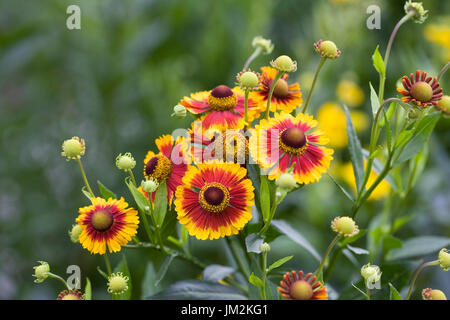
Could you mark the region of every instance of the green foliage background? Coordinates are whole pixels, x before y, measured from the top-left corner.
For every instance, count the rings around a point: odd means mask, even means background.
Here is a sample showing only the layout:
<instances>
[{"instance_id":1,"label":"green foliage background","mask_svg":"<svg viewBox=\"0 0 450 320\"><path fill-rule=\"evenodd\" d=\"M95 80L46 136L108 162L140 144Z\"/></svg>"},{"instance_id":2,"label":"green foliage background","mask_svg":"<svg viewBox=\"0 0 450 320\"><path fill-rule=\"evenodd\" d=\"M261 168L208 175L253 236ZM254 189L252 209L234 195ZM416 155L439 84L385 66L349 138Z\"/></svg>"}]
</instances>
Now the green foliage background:
<instances>
[{"instance_id":1,"label":"green foliage background","mask_svg":"<svg viewBox=\"0 0 450 320\"><path fill-rule=\"evenodd\" d=\"M321 1L163 0L58 0L32 1L0 1L0 299L54 299L62 288L59 283L49 280L42 284L33 284L32 269L37 260L49 261L53 272L64 275L67 265L77 264L93 284L93 298L107 298L104 281L96 271L96 266L104 264L101 257L91 255L77 244L72 244L67 234L81 206L86 205L86 200L80 191L82 181L76 164L60 157L62 140L74 136L85 137L88 149L83 160L91 184L99 180L134 203L123 181L126 176L115 168L114 161L117 153L132 152L138 163L138 176L145 152L154 147L154 139L179 127L187 127L191 119L179 120L170 117L173 107L183 96L195 91L208 90L221 83L233 84L237 73L253 50L250 44L253 36L262 35L273 40L275 48L271 56L260 56L253 64L253 68L261 66L280 54L288 54L298 61L299 69L292 77L298 81L303 72L313 72L319 60L311 45L319 39L333 39L342 51L341 58L325 65L312 100L313 110L326 101L335 99L335 85L348 71L356 74L366 95L364 110L370 115L368 80L378 85L378 79L370 58L377 43L383 53L393 26L403 14L403 1ZM441 119L431 139L429 164L406 205L413 218L394 236L404 239L420 235L450 236L449 157L449 119ZM286 219L322 253L333 236L328 223L336 215L345 215L350 205L329 179L325 177L318 183L304 188L287 198L276 217ZM448 25L450 2L424 0L424 5L431 13L423 26L409 22L398 34L391 57L385 97L393 96L397 79L420 68L436 76L443 64L441 48L425 40L423 34L424 25L444 20ZM294 246L286 237L281 237L272 245L271 259L295 255L286 265L288 269L312 271L318 264L303 248ZM156 251L127 252L128 265L133 275L133 298L141 298L140 283L149 258L161 259ZM340 291L359 281L359 268L342 257L335 269L329 284ZM222 241L193 242L194 251L204 262L225 264ZM179 280L198 277L201 271L184 262L176 260L171 264L162 287ZM439 269L425 270L417 287L437 287L450 295L450 278ZM66 27L66 7L71 4L79 4L82 14L82 29L70 31ZM386 282L401 282L403 273L410 275L411 265L386 265L383 275ZM374 3L381 7L381 30L366 29L366 7ZM383 210L381 202L367 204L359 216L361 228L367 228L368 221ZM448 91L450 77L448 72L440 84ZM349 288L347 297L361 297L356 290ZM360 266L368 262L366 255L357 256ZM362 239L356 246L366 248L366 240ZM116 264L121 260L118 254L112 261Z\"/></svg>"}]
</instances>

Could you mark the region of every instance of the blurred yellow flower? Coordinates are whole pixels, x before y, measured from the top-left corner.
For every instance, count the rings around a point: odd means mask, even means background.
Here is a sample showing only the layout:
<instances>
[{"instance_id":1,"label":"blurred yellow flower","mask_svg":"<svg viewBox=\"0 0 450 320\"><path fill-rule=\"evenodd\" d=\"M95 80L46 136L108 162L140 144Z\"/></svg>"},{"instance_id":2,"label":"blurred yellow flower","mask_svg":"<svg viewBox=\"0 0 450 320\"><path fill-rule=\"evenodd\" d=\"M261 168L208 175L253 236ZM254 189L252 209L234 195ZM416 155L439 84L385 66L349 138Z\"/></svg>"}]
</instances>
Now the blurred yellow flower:
<instances>
[{"instance_id":1,"label":"blurred yellow flower","mask_svg":"<svg viewBox=\"0 0 450 320\"><path fill-rule=\"evenodd\" d=\"M361 105L364 101L365 96L363 91L355 82L348 80L341 80L338 84L336 89L336 93L339 100L345 104L350 107L357 107Z\"/></svg>"},{"instance_id":2,"label":"blurred yellow flower","mask_svg":"<svg viewBox=\"0 0 450 320\"><path fill-rule=\"evenodd\" d=\"M356 191L356 183L355 181L353 167L351 161L343 164L338 165L340 177L349 185ZM378 200L386 197L390 189L389 183L383 180L373 191L367 200ZM372 185L375 181L378 176L373 169L369 177L368 182L366 186L366 189Z\"/></svg>"},{"instance_id":3,"label":"blurred yellow flower","mask_svg":"<svg viewBox=\"0 0 450 320\"><path fill-rule=\"evenodd\" d=\"M335 148L342 148L346 147L348 143L346 127L346 116L344 111L338 103L334 102L325 102L319 109L317 118L320 128L326 133L330 140L329 145ZM365 130L369 124L369 119L365 113L357 111L351 111L351 118L357 132Z\"/></svg>"},{"instance_id":4,"label":"blurred yellow flower","mask_svg":"<svg viewBox=\"0 0 450 320\"><path fill-rule=\"evenodd\" d=\"M433 43L444 47L443 54L443 60L446 61L450 60L450 26L446 25L428 24L424 29L424 35L427 40Z\"/></svg>"}]
</instances>

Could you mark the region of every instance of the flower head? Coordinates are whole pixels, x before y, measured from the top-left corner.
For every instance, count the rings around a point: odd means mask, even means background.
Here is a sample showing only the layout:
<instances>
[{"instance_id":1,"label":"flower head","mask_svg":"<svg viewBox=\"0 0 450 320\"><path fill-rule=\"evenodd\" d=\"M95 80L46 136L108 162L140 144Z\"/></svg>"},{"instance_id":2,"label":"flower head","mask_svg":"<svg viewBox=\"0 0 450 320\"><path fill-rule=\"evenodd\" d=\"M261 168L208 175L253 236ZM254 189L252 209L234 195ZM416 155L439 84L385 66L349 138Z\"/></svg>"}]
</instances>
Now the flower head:
<instances>
[{"instance_id":1,"label":"flower head","mask_svg":"<svg viewBox=\"0 0 450 320\"><path fill-rule=\"evenodd\" d=\"M183 105L179 104L178 104L174 106L173 111L175 111L171 114L172 118L174 116L178 118L178 119L182 119L186 117L187 113L186 109Z\"/></svg>"},{"instance_id":2,"label":"flower head","mask_svg":"<svg viewBox=\"0 0 450 320\"><path fill-rule=\"evenodd\" d=\"M244 118L245 106L244 102L245 98L244 93L238 86L232 89L225 85L219 85L212 90L199 92L191 94L190 97L185 97L180 102L190 113L201 116L202 125L204 130L214 127L221 129L239 129L244 127ZM253 96L254 92L250 92L248 102L248 120L249 122L258 117L261 111Z\"/></svg>"},{"instance_id":3,"label":"flower head","mask_svg":"<svg viewBox=\"0 0 450 320\"><path fill-rule=\"evenodd\" d=\"M121 294L127 291L128 289L128 283L129 279L126 275L125 277L122 272L118 272L116 273L112 273L108 278L108 292L114 294Z\"/></svg>"},{"instance_id":4,"label":"flower head","mask_svg":"<svg viewBox=\"0 0 450 320\"><path fill-rule=\"evenodd\" d=\"M75 136L70 139L64 141L62 145L62 151L61 155L67 158L68 161L72 159L77 160L75 159L80 159L85 153L85 144L84 139Z\"/></svg>"},{"instance_id":5,"label":"flower head","mask_svg":"<svg viewBox=\"0 0 450 320\"><path fill-rule=\"evenodd\" d=\"M37 261L41 264L40 265L33 267L34 271L34 275L33 275L36 279L33 281L36 283L40 283L44 281L48 276L50 271L50 267L48 263L44 261Z\"/></svg>"},{"instance_id":6,"label":"flower head","mask_svg":"<svg viewBox=\"0 0 450 320\"><path fill-rule=\"evenodd\" d=\"M297 185L296 181L294 177L291 173L290 173L287 172L280 175L276 182L277 187L284 191L288 192L295 188Z\"/></svg>"},{"instance_id":7,"label":"flower head","mask_svg":"<svg viewBox=\"0 0 450 320\"><path fill-rule=\"evenodd\" d=\"M280 286L278 289L284 299L291 300L328 300L328 296L325 285L323 287L321 282L317 281L317 277L312 275L312 273L308 273L305 277L303 277L304 273L301 270L297 273L296 271L288 272L283 276L283 280L280 282Z\"/></svg>"},{"instance_id":8,"label":"flower head","mask_svg":"<svg viewBox=\"0 0 450 320\"><path fill-rule=\"evenodd\" d=\"M411 73L409 77L405 76L402 77L402 82L404 89L398 88L397 89L398 92L404 96L400 99L405 102L411 102L419 106L424 108L431 105L436 105L443 95L442 92L442 88L439 88L439 84L437 78L427 77L427 73L416 70L415 76Z\"/></svg>"},{"instance_id":9,"label":"flower head","mask_svg":"<svg viewBox=\"0 0 450 320\"><path fill-rule=\"evenodd\" d=\"M423 288L422 295L423 299L426 300L447 300L447 298L445 294L440 290L428 288L424 289Z\"/></svg>"},{"instance_id":10,"label":"flower head","mask_svg":"<svg viewBox=\"0 0 450 320\"><path fill-rule=\"evenodd\" d=\"M322 57L330 59L335 59L339 57L341 53L341 52L333 41L328 40L324 41L320 40L318 42L314 43L314 47L317 53L319 53Z\"/></svg>"},{"instance_id":11,"label":"flower head","mask_svg":"<svg viewBox=\"0 0 450 320\"><path fill-rule=\"evenodd\" d=\"M444 113L448 115L450 115L450 96L446 95L444 95L438 102L436 105L436 108L440 110Z\"/></svg>"},{"instance_id":12,"label":"flower head","mask_svg":"<svg viewBox=\"0 0 450 320\"><path fill-rule=\"evenodd\" d=\"M406 14L407 14L412 11L414 12L414 16L411 18L417 23L422 23L426 20L428 11L423 8L422 2L413 2L409 0L405 3L404 8Z\"/></svg>"},{"instance_id":13,"label":"flower head","mask_svg":"<svg viewBox=\"0 0 450 320\"><path fill-rule=\"evenodd\" d=\"M250 152L253 158L263 169L267 170L268 176L270 180L277 179L283 173L288 171L293 167L292 173L296 181L301 184L306 184L313 183L319 180L321 176L328 168L332 159L333 150L322 146L328 142L328 140L322 131L312 129L319 124L313 117L307 114L300 113L295 117L289 114L275 114L274 118L264 119L257 125L250 141Z\"/></svg>"},{"instance_id":14,"label":"flower head","mask_svg":"<svg viewBox=\"0 0 450 320\"><path fill-rule=\"evenodd\" d=\"M352 218L343 216L345 217L337 217L332 221L331 226L332 230L341 235L343 235L346 237L350 237L356 235L359 231L359 229L355 222Z\"/></svg>"},{"instance_id":15,"label":"flower head","mask_svg":"<svg viewBox=\"0 0 450 320\"><path fill-rule=\"evenodd\" d=\"M295 72L297 69L297 62L292 60L289 56L285 55L281 55L273 61L270 62L271 66L280 72Z\"/></svg>"},{"instance_id":16,"label":"flower head","mask_svg":"<svg viewBox=\"0 0 450 320\"><path fill-rule=\"evenodd\" d=\"M258 86L260 82L259 80L260 76L260 74L252 71L249 69L249 70L238 73L236 78L241 89L245 91L246 90L255 90Z\"/></svg>"},{"instance_id":17,"label":"flower head","mask_svg":"<svg viewBox=\"0 0 450 320\"><path fill-rule=\"evenodd\" d=\"M270 39L266 39L261 36L257 36L253 38L252 45L255 49L260 48L261 52L265 54L269 54L273 51L274 45L273 45L271 40Z\"/></svg>"},{"instance_id":18,"label":"flower head","mask_svg":"<svg viewBox=\"0 0 450 320\"><path fill-rule=\"evenodd\" d=\"M72 242L74 243L78 243L79 241L79 235L81 234L82 230L81 226L77 225L79 224L74 224L72 227L72 228L68 233Z\"/></svg>"},{"instance_id":19,"label":"flower head","mask_svg":"<svg viewBox=\"0 0 450 320\"><path fill-rule=\"evenodd\" d=\"M84 300L84 297L82 293L78 290L74 289L75 290L65 290L60 293L57 298L57 300Z\"/></svg>"},{"instance_id":20,"label":"flower head","mask_svg":"<svg viewBox=\"0 0 450 320\"><path fill-rule=\"evenodd\" d=\"M365 280L367 282L374 283L380 281L382 273L379 267L375 265L370 265L372 264L368 263L361 268L361 275Z\"/></svg>"},{"instance_id":21,"label":"flower head","mask_svg":"<svg viewBox=\"0 0 450 320\"><path fill-rule=\"evenodd\" d=\"M101 197L91 198L92 205L79 208L79 215L76 220L82 229L79 240L83 247L94 254L105 254L107 246L110 253L120 251L121 247L129 242L137 232L139 221L137 209L129 208L127 204L122 197L119 201L111 198L107 201Z\"/></svg>"},{"instance_id":22,"label":"flower head","mask_svg":"<svg viewBox=\"0 0 450 320\"><path fill-rule=\"evenodd\" d=\"M284 74L280 79L278 79L275 85L271 100L270 111L274 112L278 111L290 113L297 107L301 106L303 102L299 83L296 82L291 84L288 83L288 74ZM276 75L277 70L271 67L262 67L261 69L262 73L261 82L259 86L259 90L254 93L254 97L258 103L261 110L265 110L267 106L267 102L270 90Z\"/></svg>"},{"instance_id":23,"label":"flower head","mask_svg":"<svg viewBox=\"0 0 450 320\"><path fill-rule=\"evenodd\" d=\"M134 168L136 164L136 162L133 157L131 153L128 152L124 154L125 155L119 154L116 158L116 167L120 170L128 171Z\"/></svg>"},{"instance_id":24,"label":"flower head","mask_svg":"<svg viewBox=\"0 0 450 320\"><path fill-rule=\"evenodd\" d=\"M183 179L183 184L177 187L176 193L175 208L179 222L185 226L191 235L203 240L210 239L217 239L221 237L233 235L238 233L252 217L251 208L254 203L254 195L251 180L247 178L247 170L237 164L227 164L206 163L200 164L196 167L190 167Z\"/></svg>"},{"instance_id":25,"label":"flower head","mask_svg":"<svg viewBox=\"0 0 450 320\"><path fill-rule=\"evenodd\" d=\"M153 178L149 178L148 180L142 181L141 186L143 191L144 191L147 193L152 193L156 191L159 186L159 184L157 180Z\"/></svg>"},{"instance_id":26,"label":"flower head","mask_svg":"<svg viewBox=\"0 0 450 320\"><path fill-rule=\"evenodd\" d=\"M444 249L441 249L438 255L438 260L440 265L443 270L444 271L446 272L450 270L450 254L446 248L442 248Z\"/></svg>"}]
</instances>

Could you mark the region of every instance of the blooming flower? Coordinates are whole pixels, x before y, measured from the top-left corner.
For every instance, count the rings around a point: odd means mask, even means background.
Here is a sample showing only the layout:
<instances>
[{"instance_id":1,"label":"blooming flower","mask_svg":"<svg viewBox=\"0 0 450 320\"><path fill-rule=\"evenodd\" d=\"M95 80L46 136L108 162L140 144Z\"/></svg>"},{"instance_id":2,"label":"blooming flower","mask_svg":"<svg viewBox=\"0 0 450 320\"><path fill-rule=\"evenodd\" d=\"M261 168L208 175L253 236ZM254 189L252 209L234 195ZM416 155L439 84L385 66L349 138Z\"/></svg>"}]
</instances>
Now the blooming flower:
<instances>
[{"instance_id":1,"label":"blooming flower","mask_svg":"<svg viewBox=\"0 0 450 320\"><path fill-rule=\"evenodd\" d=\"M400 99L405 102L411 102L415 104L424 108L431 105L436 105L442 96L442 88L439 88L439 84L437 78L427 77L427 73L417 70L414 77L412 72L409 77L405 76L402 77L402 83L405 90L398 88L397 89L398 92L404 96ZM431 84L430 83L431 80L433 80Z\"/></svg>"},{"instance_id":2,"label":"blooming flower","mask_svg":"<svg viewBox=\"0 0 450 320\"><path fill-rule=\"evenodd\" d=\"M359 229L355 222L352 218L344 216L345 217L336 217L331 223L331 229L340 235L342 235L346 237L350 237L356 235L359 231Z\"/></svg>"},{"instance_id":3,"label":"blooming flower","mask_svg":"<svg viewBox=\"0 0 450 320\"><path fill-rule=\"evenodd\" d=\"M285 74L276 82L271 100L270 111L274 112L278 111L290 113L297 107L301 106L303 101L302 98L302 94L300 90L300 86L297 82L290 85L287 82L288 74ZM271 67L261 67L262 79L258 91L255 92L255 99L258 103L262 111L266 109L269 92L277 72L277 70Z\"/></svg>"},{"instance_id":4,"label":"blooming flower","mask_svg":"<svg viewBox=\"0 0 450 320\"><path fill-rule=\"evenodd\" d=\"M193 114L200 115L205 129L215 126L222 129L233 128L242 128L244 125L244 93L238 86L232 89L225 85L220 85L209 91L203 91L191 94L191 97L184 97L180 104L184 105L188 111ZM253 96L251 91L248 101L248 120L249 122L258 117L261 111Z\"/></svg>"},{"instance_id":5,"label":"blooming flower","mask_svg":"<svg viewBox=\"0 0 450 320\"><path fill-rule=\"evenodd\" d=\"M317 281L317 277L312 275L312 273L308 273L305 277L303 277L304 273L301 270L297 273L296 271L288 272L283 276L283 280L280 282L280 286L278 289L284 299L293 300L328 300L328 295L325 286L322 286L321 282Z\"/></svg>"},{"instance_id":6,"label":"blooming flower","mask_svg":"<svg viewBox=\"0 0 450 320\"><path fill-rule=\"evenodd\" d=\"M110 198L107 202L104 198L91 198L92 205L83 207L79 209L79 215L76 220L83 230L79 236L79 240L83 247L94 254L105 254L107 245L110 253L120 251L121 247L129 242L137 232L139 221L137 210L129 207L122 197L120 200Z\"/></svg>"},{"instance_id":7,"label":"blooming flower","mask_svg":"<svg viewBox=\"0 0 450 320\"><path fill-rule=\"evenodd\" d=\"M312 183L319 180L321 176L328 168L332 159L333 150L322 146L328 142L323 132L318 130L312 130L319 124L311 115L300 113L295 117L287 113L285 114L274 114L274 118L266 119L261 120L260 124L256 126L255 135L250 140L249 148L253 159L256 160L261 167L268 170L269 179L274 180L293 166L293 176L298 183L305 184Z\"/></svg>"},{"instance_id":8,"label":"blooming flower","mask_svg":"<svg viewBox=\"0 0 450 320\"><path fill-rule=\"evenodd\" d=\"M254 189L250 180L246 178L247 170L237 164L222 164L208 163L206 164L199 164L198 167L190 167L183 179L183 184L177 187L176 194L175 207L178 217L179 222L185 226L191 235L203 240L210 239L217 239L221 237L233 235L238 233L252 217L251 212L251 208L254 202Z\"/></svg>"},{"instance_id":9,"label":"blooming flower","mask_svg":"<svg viewBox=\"0 0 450 320\"><path fill-rule=\"evenodd\" d=\"M184 138L180 137L175 141L171 135L164 135L154 141L159 151L158 155L151 151L148 152L144 160L144 175L146 179L155 179L159 184L166 180L169 204L171 203L177 186L182 183L182 178L187 170L188 168L188 158L185 149ZM154 200L155 193L153 193L152 200Z\"/></svg>"},{"instance_id":10,"label":"blooming flower","mask_svg":"<svg viewBox=\"0 0 450 320\"><path fill-rule=\"evenodd\" d=\"M57 300L84 300L84 297L82 293L78 290L74 289L75 290L65 290L60 293L57 298Z\"/></svg>"},{"instance_id":11,"label":"blooming flower","mask_svg":"<svg viewBox=\"0 0 450 320\"><path fill-rule=\"evenodd\" d=\"M350 107L356 107L361 105L364 101L364 92L355 82L348 80L340 80L336 88L336 94L339 100L343 102L346 105Z\"/></svg>"}]
</instances>

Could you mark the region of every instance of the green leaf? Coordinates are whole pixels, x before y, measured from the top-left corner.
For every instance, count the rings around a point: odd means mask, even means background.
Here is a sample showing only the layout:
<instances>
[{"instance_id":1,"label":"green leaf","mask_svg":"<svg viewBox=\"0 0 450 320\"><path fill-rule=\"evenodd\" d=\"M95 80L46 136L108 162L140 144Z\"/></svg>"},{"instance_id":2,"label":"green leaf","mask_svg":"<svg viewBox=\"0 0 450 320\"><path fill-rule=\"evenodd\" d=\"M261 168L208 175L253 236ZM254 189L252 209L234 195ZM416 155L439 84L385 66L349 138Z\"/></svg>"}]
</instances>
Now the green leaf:
<instances>
[{"instance_id":1,"label":"green leaf","mask_svg":"<svg viewBox=\"0 0 450 320\"><path fill-rule=\"evenodd\" d=\"M367 232L365 229L360 229L358 233L353 236L349 237L345 237L341 242L341 246L343 247L358 240L360 238L364 236Z\"/></svg>"},{"instance_id":2,"label":"green leaf","mask_svg":"<svg viewBox=\"0 0 450 320\"><path fill-rule=\"evenodd\" d=\"M86 283L84 296L85 300L92 300L92 288L91 283L89 279L90 278L86 278Z\"/></svg>"},{"instance_id":3,"label":"green leaf","mask_svg":"<svg viewBox=\"0 0 450 320\"><path fill-rule=\"evenodd\" d=\"M156 276L156 280L155 285L157 287L163 279L167 272L170 265L174 259L177 255L178 254L174 254L172 255L168 255L165 259Z\"/></svg>"},{"instance_id":4,"label":"green leaf","mask_svg":"<svg viewBox=\"0 0 450 320\"><path fill-rule=\"evenodd\" d=\"M102 270L101 269L98 265L97 267L97 270L101 276L102 275L107 281L108 279L109 278L107 274Z\"/></svg>"},{"instance_id":5,"label":"green leaf","mask_svg":"<svg viewBox=\"0 0 450 320\"><path fill-rule=\"evenodd\" d=\"M422 256L436 252L442 248L450 245L450 238L446 237L428 236L420 236L404 241L402 248L398 249L391 250L387 256L387 260L395 260L411 258L415 257Z\"/></svg>"},{"instance_id":6,"label":"green leaf","mask_svg":"<svg viewBox=\"0 0 450 320\"><path fill-rule=\"evenodd\" d=\"M249 164L247 165L247 169L248 177L250 178L255 189L254 193L255 197L255 204L258 211L258 212L262 213L261 207L260 204L261 203L260 198L260 178L261 178L259 165L255 164Z\"/></svg>"},{"instance_id":7,"label":"green leaf","mask_svg":"<svg viewBox=\"0 0 450 320\"><path fill-rule=\"evenodd\" d=\"M424 144L420 152L416 155L410 160L409 173L410 171L409 177L410 181L408 182L408 186L412 189L415 185L417 181L417 180L421 175L423 171L425 168L428 157L428 155L429 149L428 144ZM409 191L408 189L407 192Z\"/></svg>"},{"instance_id":8,"label":"green leaf","mask_svg":"<svg viewBox=\"0 0 450 320\"><path fill-rule=\"evenodd\" d=\"M400 217L394 220L393 227L393 232L395 232L397 231L412 219L413 215L405 215L407 216Z\"/></svg>"},{"instance_id":9,"label":"green leaf","mask_svg":"<svg viewBox=\"0 0 450 320\"><path fill-rule=\"evenodd\" d=\"M364 176L364 169L363 154L360 142L358 138L354 127L351 118L348 108L344 104L344 108L346 113L347 124L348 146L350 154L351 161L352 161L356 184L357 186L357 190L360 190L363 182Z\"/></svg>"},{"instance_id":10,"label":"green leaf","mask_svg":"<svg viewBox=\"0 0 450 320\"><path fill-rule=\"evenodd\" d=\"M331 175L332 174L327 173L327 174L330 178L335 184L344 194L351 202L354 202L354 200L353 198L348 191L335 180Z\"/></svg>"},{"instance_id":11,"label":"green leaf","mask_svg":"<svg viewBox=\"0 0 450 320\"><path fill-rule=\"evenodd\" d=\"M288 256L283 258L282 258L271 264L268 269L268 272L283 265L285 263L293 258L293 256Z\"/></svg>"},{"instance_id":12,"label":"green leaf","mask_svg":"<svg viewBox=\"0 0 450 320\"><path fill-rule=\"evenodd\" d=\"M282 233L289 237L292 240L301 246L309 252L317 261L321 261L321 257L319 254L309 242L307 239L302 236L299 232L294 229L288 224L283 220L273 220L272 225Z\"/></svg>"},{"instance_id":13,"label":"green leaf","mask_svg":"<svg viewBox=\"0 0 450 320\"><path fill-rule=\"evenodd\" d=\"M156 272L154 266L152 262L149 262L146 267L145 274L142 284L142 298L156 294L159 290L156 285L157 277Z\"/></svg>"},{"instance_id":14,"label":"green leaf","mask_svg":"<svg viewBox=\"0 0 450 320\"><path fill-rule=\"evenodd\" d=\"M377 46L373 54L372 58L374 67L381 77L385 78L385 65Z\"/></svg>"},{"instance_id":15,"label":"green leaf","mask_svg":"<svg viewBox=\"0 0 450 320\"><path fill-rule=\"evenodd\" d=\"M128 181L126 181L126 183L138 207L141 211L146 213L148 212L150 208L150 204L148 199L134 186L132 182Z\"/></svg>"},{"instance_id":16,"label":"green leaf","mask_svg":"<svg viewBox=\"0 0 450 320\"><path fill-rule=\"evenodd\" d=\"M436 124L440 117L440 113L433 113L423 117L423 118L419 123L411 139L407 143L405 148L400 155L393 166L396 166L407 160L411 158L421 150L428 140Z\"/></svg>"},{"instance_id":17,"label":"green leaf","mask_svg":"<svg viewBox=\"0 0 450 320\"><path fill-rule=\"evenodd\" d=\"M373 117L375 120L376 112L377 114L379 107L380 109L380 104L379 99L376 92L372 86L370 82L369 81L370 91L370 95L371 105Z\"/></svg>"},{"instance_id":18,"label":"green leaf","mask_svg":"<svg viewBox=\"0 0 450 320\"><path fill-rule=\"evenodd\" d=\"M125 276L128 277L128 288L124 293L120 294L112 294L112 300L129 300L131 299L132 289L132 281L130 272L127 263L125 256L123 256L121 262L115 267L113 273L120 272Z\"/></svg>"},{"instance_id":19,"label":"green leaf","mask_svg":"<svg viewBox=\"0 0 450 320\"><path fill-rule=\"evenodd\" d=\"M258 253L258 255L261 251L260 250L260 245L264 242L264 238L262 238L259 234L255 233L253 233L246 237L245 241L246 245L247 252L251 252Z\"/></svg>"},{"instance_id":20,"label":"green leaf","mask_svg":"<svg viewBox=\"0 0 450 320\"><path fill-rule=\"evenodd\" d=\"M163 223L167 212L168 202L168 195L167 190L166 181L163 181L159 186L156 192L155 197L155 208L153 212L157 226L161 227Z\"/></svg>"},{"instance_id":21,"label":"green leaf","mask_svg":"<svg viewBox=\"0 0 450 320\"><path fill-rule=\"evenodd\" d=\"M402 245L403 245L401 240L391 235L387 234L383 236L382 243L384 249L386 253L393 249L397 249L402 247Z\"/></svg>"},{"instance_id":22,"label":"green leaf","mask_svg":"<svg viewBox=\"0 0 450 320\"><path fill-rule=\"evenodd\" d=\"M224 279L235 271L235 268L229 266L225 266L214 264L212 264L205 268L202 273L202 279L207 281L218 282Z\"/></svg>"},{"instance_id":23,"label":"green leaf","mask_svg":"<svg viewBox=\"0 0 450 320\"><path fill-rule=\"evenodd\" d=\"M414 132L413 130L407 130L400 132L400 133L397 138L395 145L395 148L398 148L406 144L411 138Z\"/></svg>"},{"instance_id":24,"label":"green leaf","mask_svg":"<svg viewBox=\"0 0 450 320\"><path fill-rule=\"evenodd\" d=\"M360 289L355 285L352 283L351 283L354 288L356 289L367 298L368 298L368 296L365 292Z\"/></svg>"},{"instance_id":25,"label":"green leaf","mask_svg":"<svg viewBox=\"0 0 450 320\"><path fill-rule=\"evenodd\" d=\"M241 291L232 286L222 284L215 282L200 280L186 280L184 281L176 282L163 291L148 297L145 299L156 300L245 300L248 298L243 295Z\"/></svg>"},{"instance_id":26,"label":"green leaf","mask_svg":"<svg viewBox=\"0 0 450 320\"><path fill-rule=\"evenodd\" d=\"M115 194L109 189L106 187L98 180L97 183L99 187L100 192L102 196L105 200L108 200L110 198L116 199L117 198Z\"/></svg>"},{"instance_id":27,"label":"green leaf","mask_svg":"<svg viewBox=\"0 0 450 320\"><path fill-rule=\"evenodd\" d=\"M262 289L263 287L263 281L252 272L249 278L249 282L258 288Z\"/></svg>"},{"instance_id":28,"label":"green leaf","mask_svg":"<svg viewBox=\"0 0 450 320\"><path fill-rule=\"evenodd\" d=\"M373 171L379 175L383 170L384 169L384 165L376 158L373 158L373 165L372 167ZM396 182L389 173L388 173L384 179L384 180L388 182L391 187L392 187L394 191L398 191L398 187ZM366 160L368 159L369 155L369 151L364 149L363 150L363 155Z\"/></svg>"},{"instance_id":29,"label":"green leaf","mask_svg":"<svg viewBox=\"0 0 450 320\"><path fill-rule=\"evenodd\" d=\"M347 248L352 252L358 255L368 255L369 253L369 251L365 249L351 246L349 245L347 245Z\"/></svg>"},{"instance_id":30,"label":"green leaf","mask_svg":"<svg viewBox=\"0 0 450 320\"><path fill-rule=\"evenodd\" d=\"M85 186L83 186L81 190L84 195L90 200L91 200L91 196L92 197L90 193L87 191Z\"/></svg>"},{"instance_id":31,"label":"green leaf","mask_svg":"<svg viewBox=\"0 0 450 320\"><path fill-rule=\"evenodd\" d=\"M388 283L390 288L390 300L403 300L403 299L397 289L390 283Z\"/></svg>"},{"instance_id":32,"label":"green leaf","mask_svg":"<svg viewBox=\"0 0 450 320\"><path fill-rule=\"evenodd\" d=\"M266 176L261 176L260 181L261 181L260 190L260 197L262 214L264 221L268 221L270 217L271 202L269 185Z\"/></svg>"}]
</instances>

